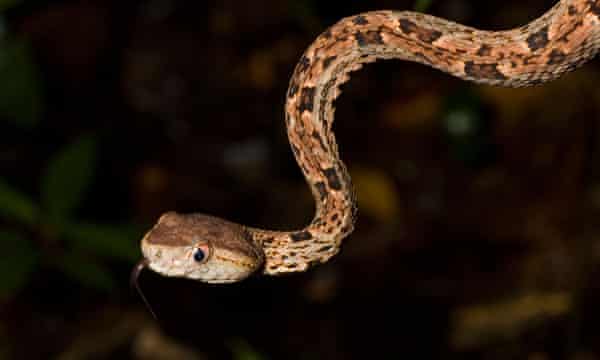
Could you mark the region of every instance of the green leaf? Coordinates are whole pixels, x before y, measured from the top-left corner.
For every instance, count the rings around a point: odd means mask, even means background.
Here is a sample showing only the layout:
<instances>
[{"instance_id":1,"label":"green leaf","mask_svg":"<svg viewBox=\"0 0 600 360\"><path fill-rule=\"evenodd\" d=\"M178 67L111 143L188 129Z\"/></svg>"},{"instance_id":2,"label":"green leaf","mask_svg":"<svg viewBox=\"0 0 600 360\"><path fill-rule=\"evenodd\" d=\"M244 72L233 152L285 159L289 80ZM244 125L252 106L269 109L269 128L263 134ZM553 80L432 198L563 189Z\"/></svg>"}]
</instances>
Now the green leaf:
<instances>
[{"instance_id":1,"label":"green leaf","mask_svg":"<svg viewBox=\"0 0 600 360\"><path fill-rule=\"evenodd\" d=\"M34 270L37 264L38 257L37 253L29 240L21 234L7 231L2 231L0 234L0 244L2 244L2 254L0 258L0 300L13 295L23 287L27 282L31 274Z\"/></svg>"},{"instance_id":2,"label":"green leaf","mask_svg":"<svg viewBox=\"0 0 600 360\"><path fill-rule=\"evenodd\" d=\"M428 10L431 5L433 1L434 0L416 0L415 3L414 7L413 7L415 11L424 12Z\"/></svg>"},{"instance_id":3,"label":"green leaf","mask_svg":"<svg viewBox=\"0 0 600 360\"><path fill-rule=\"evenodd\" d=\"M21 40L14 40L8 40L0 41L0 77L2 80L0 83L0 119L5 119L22 128L31 128L38 123L43 108L42 93L39 81L39 71L32 58L32 53L28 44ZM0 0L0 11L6 4L6 0Z\"/></svg>"},{"instance_id":4,"label":"green leaf","mask_svg":"<svg viewBox=\"0 0 600 360\"><path fill-rule=\"evenodd\" d=\"M1 179L0 180L0 216L8 219L20 221L29 225L33 225L37 220L39 211L37 205L26 195L19 192Z\"/></svg>"},{"instance_id":5,"label":"green leaf","mask_svg":"<svg viewBox=\"0 0 600 360\"><path fill-rule=\"evenodd\" d=\"M82 285L102 291L109 291L115 288L115 283L110 273L106 267L83 255L77 252L74 252L65 254L57 259L53 264L66 275L82 284Z\"/></svg>"},{"instance_id":6,"label":"green leaf","mask_svg":"<svg viewBox=\"0 0 600 360\"><path fill-rule=\"evenodd\" d=\"M89 186L92 179L96 161L96 140L90 135L81 137L63 149L50 160L42 179L41 189L42 207L47 213L52 221L61 223L71 215L73 210L80 204Z\"/></svg>"},{"instance_id":7,"label":"green leaf","mask_svg":"<svg viewBox=\"0 0 600 360\"><path fill-rule=\"evenodd\" d=\"M71 244L74 248L86 251L98 255L130 262L136 261L140 256L140 252L138 246L138 242L143 234L140 229L130 226L108 225L85 223L79 223L66 226L64 230L65 237Z\"/></svg>"}]
</instances>

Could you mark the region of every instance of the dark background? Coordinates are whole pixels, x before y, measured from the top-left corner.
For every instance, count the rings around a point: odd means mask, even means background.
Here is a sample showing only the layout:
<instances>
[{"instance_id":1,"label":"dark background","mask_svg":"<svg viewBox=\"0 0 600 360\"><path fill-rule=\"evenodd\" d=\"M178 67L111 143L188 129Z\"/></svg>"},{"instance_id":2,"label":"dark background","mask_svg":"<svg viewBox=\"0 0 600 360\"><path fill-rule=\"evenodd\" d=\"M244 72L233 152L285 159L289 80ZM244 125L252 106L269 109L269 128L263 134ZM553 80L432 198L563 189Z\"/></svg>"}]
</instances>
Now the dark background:
<instances>
[{"instance_id":1,"label":"dark background","mask_svg":"<svg viewBox=\"0 0 600 360\"><path fill-rule=\"evenodd\" d=\"M0 359L300 359L409 358L472 359L600 359L600 281L600 183L598 143L600 112L600 64L597 60L551 84L527 89L504 89L472 85L420 65L390 61L370 65L354 75L337 102L336 131L342 155L357 186L360 214L356 229L335 259L306 273L279 278L257 276L238 284L215 286L143 272L139 281L159 318L155 321L128 284L129 271L139 257L138 240L163 211L205 212L256 227L293 230L312 218L313 200L292 157L284 130L283 105L287 83L297 59L319 33L342 17L369 10L419 8L431 14L484 29L503 29L526 23L553 5L554 1L397 0L361 1L274 0L238 1L37 1L1 0L0 12Z\"/></svg>"}]
</instances>

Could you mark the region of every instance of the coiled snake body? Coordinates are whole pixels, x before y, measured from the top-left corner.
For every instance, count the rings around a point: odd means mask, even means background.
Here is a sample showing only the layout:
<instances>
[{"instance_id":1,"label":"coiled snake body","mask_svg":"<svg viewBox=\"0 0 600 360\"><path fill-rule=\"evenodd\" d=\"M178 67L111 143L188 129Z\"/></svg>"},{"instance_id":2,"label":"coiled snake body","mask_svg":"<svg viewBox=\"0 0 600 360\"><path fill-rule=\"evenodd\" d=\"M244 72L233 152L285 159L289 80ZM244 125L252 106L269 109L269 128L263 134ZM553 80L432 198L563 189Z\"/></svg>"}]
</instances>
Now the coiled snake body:
<instances>
[{"instance_id":1,"label":"coiled snake body","mask_svg":"<svg viewBox=\"0 0 600 360\"><path fill-rule=\"evenodd\" d=\"M600 0L562 0L541 17L522 27L505 31L482 31L421 13L393 11L372 11L343 19L322 33L308 48L298 62L290 82L285 107L287 132L294 155L313 193L316 203L316 213L310 225L298 231L283 232L254 229L206 215L166 213L144 237L141 246L144 257L137 269L147 266L162 275L185 277L212 283L224 283L238 281L259 270L268 275L305 271L312 266L327 261L338 252L343 239L352 232L356 216L356 204L350 177L339 155L332 127L334 111L333 102L340 93L339 86L349 79L349 73L376 59L401 59L425 64L465 80L485 84L518 87L544 83L578 67L595 56L600 49Z\"/></svg>"}]
</instances>

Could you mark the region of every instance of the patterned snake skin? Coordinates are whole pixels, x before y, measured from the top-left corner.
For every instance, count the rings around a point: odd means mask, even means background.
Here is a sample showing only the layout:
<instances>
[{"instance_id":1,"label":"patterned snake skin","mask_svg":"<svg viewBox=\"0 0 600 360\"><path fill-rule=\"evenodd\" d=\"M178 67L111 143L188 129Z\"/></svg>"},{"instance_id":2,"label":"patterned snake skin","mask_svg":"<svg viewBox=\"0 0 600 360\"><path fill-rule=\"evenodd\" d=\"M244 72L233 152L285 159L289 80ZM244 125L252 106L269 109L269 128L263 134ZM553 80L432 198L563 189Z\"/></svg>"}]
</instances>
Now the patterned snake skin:
<instances>
[{"instance_id":1,"label":"patterned snake skin","mask_svg":"<svg viewBox=\"0 0 600 360\"><path fill-rule=\"evenodd\" d=\"M316 214L309 225L299 231L279 232L249 228L207 215L166 213L142 240L143 259L140 264L166 276L178 276L214 283L237 282L258 271L271 275L304 271L316 264L326 262L339 251L343 239L352 232L357 210L351 179L340 157L332 127L334 116L333 103L340 93L339 86L348 80L351 72L360 69L362 65L380 59L398 59L416 62L435 68L465 80L483 84L519 87L544 83L575 69L594 57L600 49L600 0L562 0L541 17L522 27L505 31L482 31L421 13L398 11L372 11L343 19L322 33L308 48L299 60L290 82L285 105L287 132L293 153L313 193L316 203Z\"/></svg>"}]
</instances>

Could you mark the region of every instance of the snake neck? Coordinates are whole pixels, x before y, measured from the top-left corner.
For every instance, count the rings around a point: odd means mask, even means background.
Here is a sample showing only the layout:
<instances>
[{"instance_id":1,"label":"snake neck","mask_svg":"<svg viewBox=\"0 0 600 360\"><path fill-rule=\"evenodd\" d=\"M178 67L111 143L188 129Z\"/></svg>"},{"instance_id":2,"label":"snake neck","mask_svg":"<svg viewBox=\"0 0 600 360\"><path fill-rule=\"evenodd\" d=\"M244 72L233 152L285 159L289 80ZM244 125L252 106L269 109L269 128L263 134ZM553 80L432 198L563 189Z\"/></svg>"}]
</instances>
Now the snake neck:
<instances>
[{"instance_id":1,"label":"snake neck","mask_svg":"<svg viewBox=\"0 0 600 360\"><path fill-rule=\"evenodd\" d=\"M338 252L343 238L352 232L356 216L356 202L350 177L338 153L338 149L332 129L334 114L333 103L340 93L339 86L349 79L349 73L361 68L362 64L381 59L401 59L420 63L472 82L515 87L544 83L578 67L597 54L600 41L600 0L563 0L539 18L524 26L511 30L494 32L478 30L435 17L412 12L374 11L343 19L320 35L305 52L295 69L289 85L285 107L287 131L293 153L312 191L316 204L316 213L311 223L301 231L277 232L249 228L255 242L264 248L265 258L264 273L273 275L290 272L304 271L312 265L325 262Z\"/></svg>"}]
</instances>

